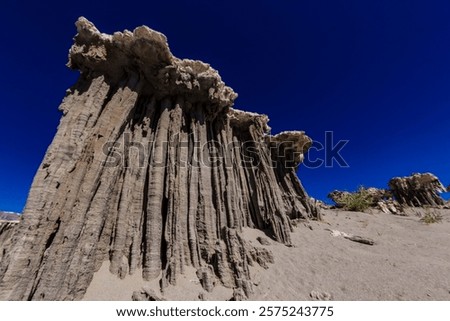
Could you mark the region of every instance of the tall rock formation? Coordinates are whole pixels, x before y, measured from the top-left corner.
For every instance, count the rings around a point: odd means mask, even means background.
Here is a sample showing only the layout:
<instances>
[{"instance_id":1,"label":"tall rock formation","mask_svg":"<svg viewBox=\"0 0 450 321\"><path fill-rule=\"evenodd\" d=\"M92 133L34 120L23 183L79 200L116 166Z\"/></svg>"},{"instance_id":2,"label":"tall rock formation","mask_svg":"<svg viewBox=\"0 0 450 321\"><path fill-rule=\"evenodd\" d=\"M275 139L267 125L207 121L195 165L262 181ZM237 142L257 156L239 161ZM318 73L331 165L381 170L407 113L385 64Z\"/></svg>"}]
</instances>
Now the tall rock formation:
<instances>
[{"instance_id":1,"label":"tall rock formation","mask_svg":"<svg viewBox=\"0 0 450 321\"><path fill-rule=\"evenodd\" d=\"M63 114L57 133L34 179L23 217L0 263L0 299L27 300L73 300L82 298L95 273L105 261L110 261L110 272L121 277L141 271L144 280L159 278L162 287L175 283L188 265L198 269L197 274L207 287L215 283L206 281L211 278L247 297L252 293L249 266L256 262L265 265L264 257L272 257L261 248L255 249L240 236L243 227L265 230L276 241L290 245L291 218L319 218L320 214L310 200L294 172L312 141L302 132L285 132L275 136L269 135L268 116L234 110L232 106L237 95L225 85L216 71L204 62L178 59L171 54L165 36L144 26L134 30L108 35L100 33L91 22L81 17L76 24L78 32L69 54L68 66L81 72L79 80L68 92L60 107Z\"/></svg>"}]
</instances>

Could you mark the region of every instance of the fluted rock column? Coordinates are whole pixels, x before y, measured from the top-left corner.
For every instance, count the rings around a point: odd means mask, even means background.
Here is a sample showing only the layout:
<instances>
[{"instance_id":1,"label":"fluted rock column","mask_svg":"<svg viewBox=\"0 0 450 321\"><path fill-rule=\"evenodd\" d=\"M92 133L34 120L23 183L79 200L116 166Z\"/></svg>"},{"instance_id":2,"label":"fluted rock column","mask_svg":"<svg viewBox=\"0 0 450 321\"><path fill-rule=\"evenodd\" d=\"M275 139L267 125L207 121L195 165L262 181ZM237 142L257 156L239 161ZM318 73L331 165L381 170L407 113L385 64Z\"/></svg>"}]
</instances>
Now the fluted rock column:
<instances>
[{"instance_id":1,"label":"fluted rock column","mask_svg":"<svg viewBox=\"0 0 450 321\"><path fill-rule=\"evenodd\" d=\"M262 258L270 255L247 244L241 235L242 227L264 229L277 241L290 245L291 218L318 218L319 214L294 173L311 141L303 132L291 132L285 136L270 136L267 116L235 110L231 107L237 95L223 83L218 73L208 65L199 61L181 60L171 55L165 36L146 27L111 35L102 34L87 19L81 18L76 22L78 33L70 50L68 66L81 72L79 80L68 92L60 107L63 114L57 133L34 179L22 220L0 263L0 299L29 300L73 300L82 298L95 273L106 260L110 262L110 272L122 278L141 269L144 280L160 278L162 286L173 285L186 266L196 267L202 277L213 278L225 286L237 289L249 297L252 292L249 265L266 263ZM270 147L286 140L295 153L294 166L285 165L285 149Z\"/></svg>"}]
</instances>

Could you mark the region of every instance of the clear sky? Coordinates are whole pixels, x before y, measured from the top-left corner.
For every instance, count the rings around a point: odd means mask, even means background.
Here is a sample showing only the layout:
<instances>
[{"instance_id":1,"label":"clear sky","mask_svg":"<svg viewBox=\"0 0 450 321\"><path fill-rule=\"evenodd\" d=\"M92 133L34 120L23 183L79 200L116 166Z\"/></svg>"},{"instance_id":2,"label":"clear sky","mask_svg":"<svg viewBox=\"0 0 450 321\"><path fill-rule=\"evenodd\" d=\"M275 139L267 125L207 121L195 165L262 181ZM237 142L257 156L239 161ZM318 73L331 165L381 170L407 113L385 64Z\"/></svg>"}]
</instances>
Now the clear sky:
<instances>
[{"instance_id":1,"label":"clear sky","mask_svg":"<svg viewBox=\"0 0 450 321\"><path fill-rule=\"evenodd\" d=\"M0 87L0 209L18 211L23 209L32 179L56 131L60 116L58 108L67 88L76 81L78 74L65 67L69 47L76 32L74 23L81 14L93 22L103 32L109 33L145 24L167 35L172 53L181 58L199 59L209 63L221 73L223 80L239 94L235 108L268 114L273 132L297 129L306 131L309 136L323 144L326 131L333 131L335 143L341 139L350 141L340 152L349 167L300 168L299 175L308 192L316 198L326 199L327 193L334 189L354 190L358 185L384 187L391 177L426 171L434 172L447 186L450 181L450 1L385 0L369 1L354 0L190 1L59 1L55 2L4 0L0 6ZM315 152L314 157L323 157L323 152Z\"/></svg>"}]
</instances>

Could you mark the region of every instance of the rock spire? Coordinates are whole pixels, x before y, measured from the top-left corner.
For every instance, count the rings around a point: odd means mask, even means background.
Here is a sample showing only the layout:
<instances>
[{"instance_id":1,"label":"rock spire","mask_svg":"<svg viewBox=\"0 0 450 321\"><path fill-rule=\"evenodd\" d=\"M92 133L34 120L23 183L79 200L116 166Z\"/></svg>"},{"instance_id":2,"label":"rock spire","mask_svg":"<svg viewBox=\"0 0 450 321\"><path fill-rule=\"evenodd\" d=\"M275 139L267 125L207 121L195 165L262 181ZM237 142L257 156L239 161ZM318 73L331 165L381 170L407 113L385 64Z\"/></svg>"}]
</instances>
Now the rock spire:
<instances>
[{"instance_id":1,"label":"rock spire","mask_svg":"<svg viewBox=\"0 0 450 321\"><path fill-rule=\"evenodd\" d=\"M264 230L274 240L290 246L291 219L321 217L319 212L306 193L296 175L296 170L311 142L304 132L294 131L270 136L267 116L232 109L237 94L222 81L217 71L200 61L178 59L171 54L165 36L144 26L111 35L100 33L93 24L82 17L76 22L78 33L70 50L68 67L81 71L79 80L68 92L60 107L63 115L56 135L35 177L21 221L7 245L0 263L0 299L21 300L81 300L95 273L105 261L109 261L111 273L121 277L141 271L144 280L160 279L161 287L176 285L177 278L189 266L194 267L206 290L217 283L232 288L244 298L252 294L249 265L270 263L272 256L266 250L248 244L240 235L244 227Z\"/></svg>"}]
</instances>

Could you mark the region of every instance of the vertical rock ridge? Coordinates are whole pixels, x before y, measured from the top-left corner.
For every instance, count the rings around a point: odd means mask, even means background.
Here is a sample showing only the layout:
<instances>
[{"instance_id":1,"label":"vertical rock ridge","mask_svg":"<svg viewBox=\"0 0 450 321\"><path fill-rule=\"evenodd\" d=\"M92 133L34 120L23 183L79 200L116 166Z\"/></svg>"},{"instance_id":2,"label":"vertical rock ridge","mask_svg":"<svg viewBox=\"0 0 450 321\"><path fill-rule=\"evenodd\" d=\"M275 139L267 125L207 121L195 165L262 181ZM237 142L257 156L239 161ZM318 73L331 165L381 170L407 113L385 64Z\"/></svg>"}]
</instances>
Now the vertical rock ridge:
<instances>
[{"instance_id":1,"label":"vertical rock ridge","mask_svg":"<svg viewBox=\"0 0 450 321\"><path fill-rule=\"evenodd\" d=\"M249 266L256 262L265 268L273 258L269 252L254 248L243 239L242 232L243 227L259 228L278 241L290 246L291 218L320 218L320 214L310 200L295 173L311 141L303 132L288 132L270 136L267 116L232 109L236 93L224 84L217 72L208 65L198 61L178 59L171 54L164 36L146 27L111 35L102 34L86 19L80 18L77 23L78 33L69 55L69 67L80 70L81 75L77 83L69 90L60 107L63 114L57 133L35 177L21 223L15 228L11 241L0 245L7 249L0 257L0 299L21 300L73 300L82 298L95 273L106 259L110 262L109 271L121 278L141 270L144 281L159 278L162 287L175 284L188 265L194 267L206 290L211 291L215 283L233 288L244 297L252 296L252 285Z\"/></svg>"}]
</instances>

